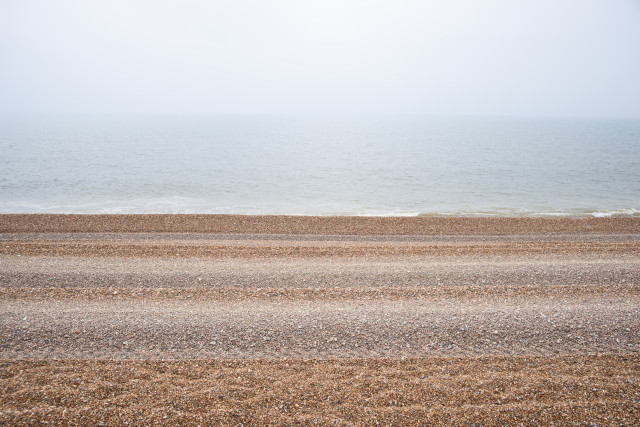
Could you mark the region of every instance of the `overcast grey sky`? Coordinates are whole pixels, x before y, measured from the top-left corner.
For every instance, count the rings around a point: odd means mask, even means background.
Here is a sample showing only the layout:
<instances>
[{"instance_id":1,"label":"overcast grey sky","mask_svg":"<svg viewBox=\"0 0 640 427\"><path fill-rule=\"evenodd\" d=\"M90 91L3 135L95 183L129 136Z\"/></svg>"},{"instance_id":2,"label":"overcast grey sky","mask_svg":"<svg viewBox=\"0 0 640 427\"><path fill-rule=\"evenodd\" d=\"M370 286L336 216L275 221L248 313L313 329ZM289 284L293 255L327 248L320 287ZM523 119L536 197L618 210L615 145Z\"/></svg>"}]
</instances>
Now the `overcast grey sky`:
<instances>
[{"instance_id":1,"label":"overcast grey sky","mask_svg":"<svg viewBox=\"0 0 640 427\"><path fill-rule=\"evenodd\" d=\"M439 1L377 0L179 0L173 1L151 0L0 0L0 112L328 113L385 113L640 116L640 0L445 0Z\"/></svg>"}]
</instances>

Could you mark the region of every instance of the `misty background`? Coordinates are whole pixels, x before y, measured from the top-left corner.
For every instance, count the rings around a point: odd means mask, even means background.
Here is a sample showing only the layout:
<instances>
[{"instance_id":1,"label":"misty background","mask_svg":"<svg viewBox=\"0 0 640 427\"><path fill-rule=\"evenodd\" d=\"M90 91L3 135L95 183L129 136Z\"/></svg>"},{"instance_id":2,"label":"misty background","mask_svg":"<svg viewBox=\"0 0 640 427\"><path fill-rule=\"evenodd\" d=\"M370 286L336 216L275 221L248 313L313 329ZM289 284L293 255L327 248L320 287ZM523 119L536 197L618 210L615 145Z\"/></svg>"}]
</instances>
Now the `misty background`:
<instances>
[{"instance_id":1,"label":"misty background","mask_svg":"<svg viewBox=\"0 0 640 427\"><path fill-rule=\"evenodd\" d=\"M130 0L94 1L0 0L0 112L53 113L286 113L378 113L579 116L640 116L640 2L631 0L453 1L298 0L172 1Z\"/></svg>"}]
</instances>

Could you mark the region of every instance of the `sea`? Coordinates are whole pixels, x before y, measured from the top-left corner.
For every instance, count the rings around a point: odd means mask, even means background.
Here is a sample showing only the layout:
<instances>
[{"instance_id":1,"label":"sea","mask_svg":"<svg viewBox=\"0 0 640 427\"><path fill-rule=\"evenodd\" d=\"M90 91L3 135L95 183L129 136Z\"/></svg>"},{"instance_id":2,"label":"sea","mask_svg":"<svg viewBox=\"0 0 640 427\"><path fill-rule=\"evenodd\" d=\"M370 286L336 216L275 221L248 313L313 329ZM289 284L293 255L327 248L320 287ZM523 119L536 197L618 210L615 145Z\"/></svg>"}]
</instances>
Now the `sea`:
<instances>
[{"instance_id":1,"label":"sea","mask_svg":"<svg viewBox=\"0 0 640 427\"><path fill-rule=\"evenodd\" d=\"M181 213L403 216L640 216L640 119L614 118L499 117L452 117L409 115L340 116L280 115L35 115L4 114L0 116L0 213Z\"/></svg>"}]
</instances>

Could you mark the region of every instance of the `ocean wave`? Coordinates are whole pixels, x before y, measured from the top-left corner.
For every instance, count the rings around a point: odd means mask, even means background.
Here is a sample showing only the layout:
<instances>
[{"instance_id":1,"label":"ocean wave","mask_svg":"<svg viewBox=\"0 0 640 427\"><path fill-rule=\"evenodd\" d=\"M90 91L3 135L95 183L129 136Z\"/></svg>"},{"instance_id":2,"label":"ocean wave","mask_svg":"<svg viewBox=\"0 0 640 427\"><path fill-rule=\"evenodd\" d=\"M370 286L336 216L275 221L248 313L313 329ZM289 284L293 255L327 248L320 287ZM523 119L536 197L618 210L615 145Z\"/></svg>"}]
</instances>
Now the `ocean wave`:
<instances>
[{"instance_id":1,"label":"ocean wave","mask_svg":"<svg viewBox=\"0 0 640 427\"><path fill-rule=\"evenodd\" d=\"M341 206L338 202L329 207L320 203L306 206L299 203L293 203L243 204L231 204L223 206L216 206L209 201L197 198L179 197L168 198L144 198L133 200L109 200L85 202L79 201L72 203L37 203L22 201L0 201L0 213L6 214L17 213L103 214L218 214L336 216L399 217L571 217L640 217L640 208L619 208L611 209L597 208L539 209L516 207L499 207L486 209L458 209L451 207L435 210L426 210L394 208L362 208L351 206Z\"/></svg>"},{"instance_id":2,"label":"ocean wave","mask_svg":"<svg viewBox=\"0 0 640 427\"><path fill-rule=\"evenodd\" d=\"M430 216L451 217L546 217L574 217L578 218L583 217L640 217L640 209L633 208L617 209L569 209L546 211L548 210L537 210L521 209L503 208L505 209L485 210L447 211L431 212L421 212L418 216L432 217Z\"/></svg>"},{"instance_id":3,"label":"ocean wave","mask_svg":"<svg viewBox=\"0 0 640 427\"><path fill-rule=\"evenodd\" d=\"M597 217L617 217L622 216L620 217L635 216L640 216L640 209L619 209L617 210L613 210L607 211L605 210L593 212L592 216Z\"/></svg>"}]
</instances>

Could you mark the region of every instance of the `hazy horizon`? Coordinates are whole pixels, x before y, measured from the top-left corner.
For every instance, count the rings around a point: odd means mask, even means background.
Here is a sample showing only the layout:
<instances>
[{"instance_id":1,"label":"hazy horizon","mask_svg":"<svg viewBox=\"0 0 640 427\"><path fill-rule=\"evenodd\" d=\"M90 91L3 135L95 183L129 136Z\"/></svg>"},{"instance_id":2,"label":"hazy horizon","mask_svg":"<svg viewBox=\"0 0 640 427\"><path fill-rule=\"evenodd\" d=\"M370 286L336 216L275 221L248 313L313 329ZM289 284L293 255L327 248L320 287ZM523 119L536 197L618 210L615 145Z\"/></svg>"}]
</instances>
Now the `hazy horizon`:
<instances>
[{"instance_id":1,"label":"hazy horizon","mask_svg":"<svg viewBox=\"0 0 640 427\"><path fill-rule=\"evenodd\" d=\"M218 115L293 114L372 114L458 116L487 116L640 117L640 2L630 0L610 1L491 1L479 3L468 1L328 1L309 3L290 0L221 2L189 1L158 3L144 0L107 2L73 1L34 1L0 2L0 113L33 114L214 114Z\"/></svg>"}]
</instances>

